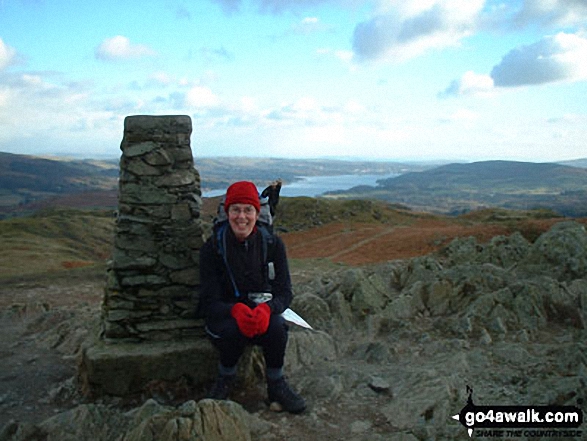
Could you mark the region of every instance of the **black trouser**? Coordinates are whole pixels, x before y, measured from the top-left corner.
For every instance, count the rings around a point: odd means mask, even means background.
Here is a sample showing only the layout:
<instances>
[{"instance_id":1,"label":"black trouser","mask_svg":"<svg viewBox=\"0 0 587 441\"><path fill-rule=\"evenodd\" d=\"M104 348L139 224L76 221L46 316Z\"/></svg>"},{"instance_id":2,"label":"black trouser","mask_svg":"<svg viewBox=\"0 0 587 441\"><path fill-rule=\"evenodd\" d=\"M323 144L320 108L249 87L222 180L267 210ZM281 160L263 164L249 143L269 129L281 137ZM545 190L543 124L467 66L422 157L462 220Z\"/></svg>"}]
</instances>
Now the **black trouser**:
<instances>
[{"instance_id":1,"label":"black trouser","mask_svg":"<svg viewBox=\"0 0 587 441\"><path fill-rule=\"evenodd\" d=\"M207 331L211 338L213 343L219 351L220 357L220 363L227 368L235 367L247 345L256 345L261 346L264 356L267 369L279 369L283 367L286 347L288 338L288 327L281 315L272 314L267 332L264 334L250 338L243 335L240 331L235 320L232 316L218 320L207 320Z\"/></svg>"}]
</instances>

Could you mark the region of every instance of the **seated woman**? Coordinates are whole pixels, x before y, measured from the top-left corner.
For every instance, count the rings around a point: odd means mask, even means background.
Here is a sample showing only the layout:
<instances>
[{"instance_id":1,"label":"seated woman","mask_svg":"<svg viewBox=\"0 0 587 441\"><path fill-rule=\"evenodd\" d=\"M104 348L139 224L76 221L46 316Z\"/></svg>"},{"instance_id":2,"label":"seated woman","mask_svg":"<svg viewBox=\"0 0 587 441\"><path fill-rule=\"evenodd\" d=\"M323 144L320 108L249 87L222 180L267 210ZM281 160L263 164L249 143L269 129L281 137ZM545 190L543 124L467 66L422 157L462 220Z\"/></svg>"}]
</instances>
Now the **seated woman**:
<instances>
[{"instance_id":1,"label":"seated woman","mask_svg":"<svg viewBox=\"0 0 587 441\"><path fill-rule=\"evenodd\" d=\"M292 299L291 282L285 246L279 236L271 235L271 250L267 251L267 237L259 231L262 227L257 225L260 208L259 194L253 182L241 181L233 184L228 188L224 205L228 218L228 228L225 228L219 243L218 235L213 235L200 250L201 294L201 307L206 319L206 329L220 355L219 375L208 398L227 399L236 375L238 361L247 345L259 345L262 349L266 366L267 389L269 401L278 403L286 410L293 413L301 413L306 407L305 400L292 390L285 380L283 370L285 353L288 336L288 327L281 315L289 306ZM261 293L270 293L270 300L259 304L255 299ZM267 255L271 256L271 263L266 262Z\"/></svg>"}]
</instances>

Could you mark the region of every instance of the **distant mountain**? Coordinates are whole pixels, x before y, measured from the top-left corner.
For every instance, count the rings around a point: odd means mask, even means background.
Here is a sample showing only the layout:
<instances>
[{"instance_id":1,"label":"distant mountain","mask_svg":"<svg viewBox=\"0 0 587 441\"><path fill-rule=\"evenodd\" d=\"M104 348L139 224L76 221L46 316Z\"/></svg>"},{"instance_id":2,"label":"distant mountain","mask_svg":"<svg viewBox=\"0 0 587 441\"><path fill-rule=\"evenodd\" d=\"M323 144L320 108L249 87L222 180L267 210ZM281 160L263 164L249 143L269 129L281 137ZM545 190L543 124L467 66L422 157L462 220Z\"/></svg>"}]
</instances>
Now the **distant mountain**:
<instances>
[{"instance_id":1,"label":"distant mountain","mask_svg":"<svg viewBox=\"0 0 587 441\"><path fill-rule=\"evenodd\" d=\"M238 180L249 180L255 182L260 189L279 178L286 183L295 181L301 177L318 176L376 174L385 175L425 170L434 167L430 164L416 163L402 163L377 161L321 159L252 158L232 157L213 157L199 158L194 158L195 165L201 176L202 191L225 189L231 183Z\"/></svg>"},{"instance_id":2,"label":"distant mountain","mask_svg":"<svg viewBox=\"0 0 587 441\"><path fill-rule=\"evenodd\" d=\"M583 168L587 168L587 158L584 158L580 159L566 161L562 161L558 163L570 166Z\"/></svg>"},{"instance_id":3,"label":"distant mountain","mask_svg":"<svg viewBox=\"0 0 587 441\"><path fill-rule=\"evenodd\" d=\"M32 191L63 193L75 192L85 189L111 188L114 181L118 176L118 164L88 160L84 161L59 159L49 159L31 156L6 153L0 152L0 189L8 190L25 189Z\"/></svg>"},{"instance_id":4,"label":"distant mountain","mask_svg":"<svg viewBox=\"0 0 587 441\"><path fill-rule=\"evenodd\" d=\"M289 183L301 176L316 176L354 174L402 174L395 178L380 180L376 187L364 186L329 194L337 197L353 199L379 199L424 211L457 214L484 207L498 207L514 209L546 208L568 216L587 216L587 168L573 167L564 164L497 161L449 164L435 167L430 164L332 160L328 159L311 160L271 158L194 158L195 166L200 173L203 191L226 188L231 182L244 179L253 181L261 188L278 177ZM119 172L118 161L72 160L0 153L0 217L33 211L46 206L91 207L115 207L117 184ZM580 159L572 163L582 164Z\"/></svg>"},{"instance_id":5,"label":"distant mountain","mask_svg":"<svg viewBox=\"0 0 587 441\"><path fill-rule=\"evenodd\" d=\"M486 161L484 162L448 164L437 168L419 173L408 173L396 178L379 181L379 185L391 189L409 188L415 186L423 190L432 188L464 190L467 186L476 191L487 190L492 192L499 191L516 193L523 189L536 191L542 189L546 192L587 188L587 170L554 163L539 163L504 161Z\"/></svg>"},{"instance_id":6,"label":"distant mountain","mask_svg":"<svg viewBox=\"0 0 587 441\"><path fill-rule=\"evenodd\" d=\"M337 197L354 198L374 198L402 204L418 209L455 214L486 207L500 207L514 209L524 209L539 208L550 209L569 216L587 215L587 169L551 163L539 163L504 161L487 161L465 164L450 164L421 172L407 173L395 178L378 181L377 187L351 189L343 192L333 192Z\"/></svg>"},{"instance_id":7,"label":"distant mountain","mask_svg":"<svg viewBox=\"0 0 587 441\"><path fill-rule=\"evenodd\" d=\"M86 160L51 159L0 152L0 215L10 212L19 207L57 196L68 195L85 192L93 192L112 191L116 188L119 171L117 163L113 162Z\"/></svg>"},{"instance_id":8,"label":"distant mountain","mask_svg":"<svg viewBox=\"0 0 587 441\"><path fill-rule=\"evenodd\" d=\"M31 212L44 207L57 205L70 207L115 206L117 183L119 172L118 160L107 161L87 160L71 160L60 158L45 158L5 153L0 152L0 217L11 214ZM411 164L371 161L353 161L321 159L245 158L215 157L217 158L195 158L194 163L201 176L202 190L225 189L231 183L237 180L251 180L261 188L280 177L284 182L291 182L302 176L315 176L357 174L378 174L385 175L423 170L432 167L428 164Z\"/></svg>"}]
</instances>

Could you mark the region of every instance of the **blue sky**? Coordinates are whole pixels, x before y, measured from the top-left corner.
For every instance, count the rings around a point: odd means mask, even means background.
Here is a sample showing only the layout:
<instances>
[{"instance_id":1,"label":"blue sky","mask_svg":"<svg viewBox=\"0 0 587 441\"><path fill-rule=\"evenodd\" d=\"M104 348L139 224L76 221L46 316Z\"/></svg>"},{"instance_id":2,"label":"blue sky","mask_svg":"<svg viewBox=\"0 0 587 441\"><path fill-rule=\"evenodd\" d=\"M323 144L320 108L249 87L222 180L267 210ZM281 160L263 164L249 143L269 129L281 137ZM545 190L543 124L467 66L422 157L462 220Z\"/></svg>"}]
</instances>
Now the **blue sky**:
<instances>
[{"instance_id":1,"label":"blue sky","mask_svg":"<svg viewBox=\"0 0 587 441\"><path fill-rule=\"evenodd\" d=\"M86 157L118 157L125 116L140 114L187 114L193 119L192 148L196 156L350 157L397 160L472 160L503 159L537 161L567 160L587 157L587 2L583 0L196 0L89 1L67 0L0 0L0 151L27 154L68 155Z\"/></svg>"}]
</instances>

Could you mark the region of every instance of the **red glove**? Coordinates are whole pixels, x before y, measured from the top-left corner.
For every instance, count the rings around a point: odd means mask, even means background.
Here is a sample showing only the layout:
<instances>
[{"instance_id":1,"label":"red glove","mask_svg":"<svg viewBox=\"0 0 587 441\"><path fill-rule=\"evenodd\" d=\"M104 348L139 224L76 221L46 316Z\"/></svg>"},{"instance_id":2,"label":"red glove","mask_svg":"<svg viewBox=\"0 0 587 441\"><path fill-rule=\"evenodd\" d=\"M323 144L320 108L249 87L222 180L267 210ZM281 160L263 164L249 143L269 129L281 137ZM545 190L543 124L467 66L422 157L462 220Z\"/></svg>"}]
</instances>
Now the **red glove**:
<instances>
[{"instance_id":1,"label":"red glove","mask_svg":"<svg viewBox=\"0 0 587 441\"><path fill-rule=\"evenodd\" d=\"M260 303L253 311L253 317L255 318L257 326L257 334L264 334L267 330L270 322L271 310L269 306L265 303Z\"/></svg>"},{"instance_id":2,"label":"red glove","mask_svg":"<svg viewBox=\"0 0 587 441\"><path fill-rule=\"evenodd\" d=\"M253 315L253 311L248 306L243 303L238 302L234 305L231 310L231 315L235 318L238 327L242 334L249 338L254 337L257 333L257 321Z\"/></svg>"}]
</instances>

